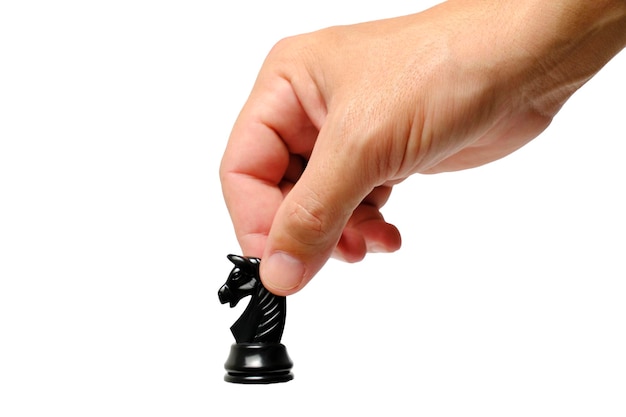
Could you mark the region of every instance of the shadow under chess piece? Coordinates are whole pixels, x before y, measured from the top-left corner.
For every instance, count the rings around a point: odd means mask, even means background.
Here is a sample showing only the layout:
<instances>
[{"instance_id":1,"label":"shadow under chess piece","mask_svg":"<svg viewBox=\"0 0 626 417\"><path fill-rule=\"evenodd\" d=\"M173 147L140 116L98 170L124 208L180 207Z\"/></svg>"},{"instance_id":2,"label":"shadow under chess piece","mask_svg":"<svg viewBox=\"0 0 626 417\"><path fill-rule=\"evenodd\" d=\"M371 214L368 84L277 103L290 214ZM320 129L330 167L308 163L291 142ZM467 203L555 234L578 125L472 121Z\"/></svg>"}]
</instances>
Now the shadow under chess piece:
<instances>
[{"instance_id":1,"label":"shadow under chess piece","mask_svg":"<svg viewBox=\"0 0 626 417\"><path fill-rule=\"evenodd\" d=\"M294 378L291 369L293 364L287 353L285 346L280 343L285 323L286 313L286 298L272 294L262 285L259 275L260 259L235 255L226 256L234 265L224 285L219 289L218 296L222 304L229 303L232 309L243 297L251 296L248 306L236 322L230 328L236 342L231 347L229 356L224 365L227 372L224 378L227 382L250 384L264 384L289 381Z\"/></svg>"}]
</instances>

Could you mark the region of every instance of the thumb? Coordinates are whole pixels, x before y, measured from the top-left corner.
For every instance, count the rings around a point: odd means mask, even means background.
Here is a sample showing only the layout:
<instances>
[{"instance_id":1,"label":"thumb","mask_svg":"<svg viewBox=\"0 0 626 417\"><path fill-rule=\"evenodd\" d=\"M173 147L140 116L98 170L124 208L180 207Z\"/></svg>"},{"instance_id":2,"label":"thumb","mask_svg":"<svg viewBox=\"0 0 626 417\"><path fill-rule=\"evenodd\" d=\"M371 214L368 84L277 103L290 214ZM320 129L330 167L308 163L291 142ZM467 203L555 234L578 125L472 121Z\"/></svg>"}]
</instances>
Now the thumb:
<instances>
[{"instance_id":1,"label":"thumb","mask_svg":"<svg viewBox=\"0 0 626 417\"><path fill-rule=\"evenodd\" d=\"M352 213L373 187L363 159L359 157L359 150L346 143L333 143L331 148L324 146L321 133L305 170L297 182L282 202L274 218L267 240L260 268L260 275L265 286L272 292L279 295L290 295L302 289L322 267L331 256Z\"/></svg>"}]
</instances>

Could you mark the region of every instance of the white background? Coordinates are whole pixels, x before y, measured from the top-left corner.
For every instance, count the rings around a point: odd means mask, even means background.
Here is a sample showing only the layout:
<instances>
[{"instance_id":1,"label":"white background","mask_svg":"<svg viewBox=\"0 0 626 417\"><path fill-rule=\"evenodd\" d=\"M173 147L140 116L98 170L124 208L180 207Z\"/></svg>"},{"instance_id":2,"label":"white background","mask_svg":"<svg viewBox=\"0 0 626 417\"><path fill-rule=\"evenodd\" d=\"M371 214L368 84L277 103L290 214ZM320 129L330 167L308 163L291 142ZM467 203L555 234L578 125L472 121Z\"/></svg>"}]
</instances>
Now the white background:
<instances>
[{"instance_id":1,"label":"white background","mask_svg":"<svg viewBox=\"0 0 626 417\"><path fill-rule=\"evenodd\" d=\"M518 153L485 167L460 173L413 177L396 188L383 214L403 231L403 249L391 255L374 255L353 266L332 260L306 289L288 299L288 319L283 340L295 364L293 382L267 386L240 386L223 382L223 364L233 339L228 329L241 311L218 303L217 291L232 267L225 255L239 251L222 198L217 169L229 132L267 52L279 38L332 25L389 17L423 10L435 2L379 1L252 2L164 1L5 1L0 5L0 416L228 416L335 415L506 416L624 416L626 412L626 315L624 117L626 55L620 54L570 100L545 133Z\"/></svg>"}]
</instances>

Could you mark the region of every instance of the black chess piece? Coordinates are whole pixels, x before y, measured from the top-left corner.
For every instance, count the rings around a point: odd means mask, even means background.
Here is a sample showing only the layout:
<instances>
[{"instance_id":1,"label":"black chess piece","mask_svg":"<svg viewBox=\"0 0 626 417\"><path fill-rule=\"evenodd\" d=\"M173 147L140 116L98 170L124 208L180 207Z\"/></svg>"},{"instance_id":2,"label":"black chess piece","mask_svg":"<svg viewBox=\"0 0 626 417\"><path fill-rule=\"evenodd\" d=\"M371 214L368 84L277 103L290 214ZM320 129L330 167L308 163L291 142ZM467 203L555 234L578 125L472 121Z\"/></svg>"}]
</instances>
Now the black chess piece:
<instances>
[{"instance_id":1,"label":"black chess piece","mask_svg":"<svg viewBox=\"0 0 626 417\"><path fill-rule=\"evenodd\" d=\"M232 309L243 297L251 296L248 306L239 318L230 328L236 343L231 345L230 353L224 365L227 372L224 378L227 382L250 384L264 384L289 381L294 378L291 369L293 364L287 353L285 346L280 342L285 324L286 312L286 298L272 294L262 285L259 275L260 258L246 257L231 254L227 256L234 265L224 285L219 289L218 294L221 304L229 303Z\"/></svg>"}]
</instances>

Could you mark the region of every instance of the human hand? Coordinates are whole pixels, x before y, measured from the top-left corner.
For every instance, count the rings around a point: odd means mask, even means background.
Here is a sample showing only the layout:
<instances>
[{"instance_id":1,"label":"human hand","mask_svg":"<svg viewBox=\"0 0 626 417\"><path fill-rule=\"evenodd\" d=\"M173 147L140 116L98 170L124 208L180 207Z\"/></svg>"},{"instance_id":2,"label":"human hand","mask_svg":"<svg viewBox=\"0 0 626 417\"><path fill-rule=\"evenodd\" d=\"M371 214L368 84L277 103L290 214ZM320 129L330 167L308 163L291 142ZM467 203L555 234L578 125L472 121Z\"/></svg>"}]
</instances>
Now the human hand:
<instances>
[{"instance_id":1,"label":"human hand","mask_svg":"<svg viewBox=\"0 0 626 417\"><path fill-rule=\"evenodd\" d=\"M522 147L546 128L565 101L626 44L624 1L561 0L549 3L535 0L494 2L452 0L413 15L348 26L335 27L282 40L272 49L259 73L257 81L234 126L220 168L224 196L243 254L263 258L260 274L267 289L279 295L288 295L302 289L332 255L352 263L361 260L367 252L397 250L402 242L398 230L384 220L380 210L389 197L392 187L414 173L433 173L471 168L499 159Z\"/></svg>"}]
</instances>

